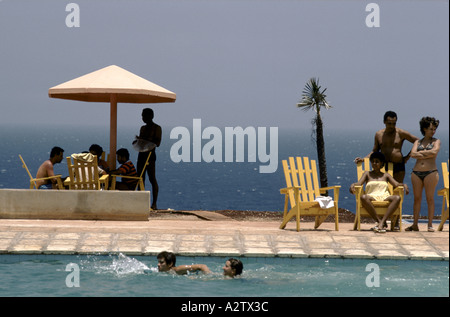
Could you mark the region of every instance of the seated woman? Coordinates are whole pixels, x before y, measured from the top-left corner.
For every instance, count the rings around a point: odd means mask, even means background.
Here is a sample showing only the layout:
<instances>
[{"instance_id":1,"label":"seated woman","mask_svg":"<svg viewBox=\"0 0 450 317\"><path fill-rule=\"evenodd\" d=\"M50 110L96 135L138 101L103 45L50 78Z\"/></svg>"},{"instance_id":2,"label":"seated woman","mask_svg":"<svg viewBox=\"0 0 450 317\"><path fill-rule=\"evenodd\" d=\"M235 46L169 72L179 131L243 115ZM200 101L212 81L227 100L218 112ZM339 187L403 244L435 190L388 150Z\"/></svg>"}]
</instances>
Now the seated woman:
<instances>
[{"instance_id":1,"label":"seated woman","mask_svg":"<svg viewBox=\"0 0 450 317\"><path fill-rule=\"evenodd\" d=\"M376 232L382 233L386 232L385 228L387 227L386 221L398 207L401 199L399 195L391 195L388 189L388 183L392 184L395 187L404 186L407 195L409 191L406 184L398 183L390 174L381 172L381 168L385 165L385 156L380 152L375 152L370 155L370 160L372 167L372 171L366 171L358 182L351 185L350 192L353 193L356 185L362 186L362 185L366 184L366 193L361 196L361 204L378 224L372 229ZM374 207L371 201L389 201L390 203L386 213L382 219L378 216Z\"/></svg>"}]
</instances>

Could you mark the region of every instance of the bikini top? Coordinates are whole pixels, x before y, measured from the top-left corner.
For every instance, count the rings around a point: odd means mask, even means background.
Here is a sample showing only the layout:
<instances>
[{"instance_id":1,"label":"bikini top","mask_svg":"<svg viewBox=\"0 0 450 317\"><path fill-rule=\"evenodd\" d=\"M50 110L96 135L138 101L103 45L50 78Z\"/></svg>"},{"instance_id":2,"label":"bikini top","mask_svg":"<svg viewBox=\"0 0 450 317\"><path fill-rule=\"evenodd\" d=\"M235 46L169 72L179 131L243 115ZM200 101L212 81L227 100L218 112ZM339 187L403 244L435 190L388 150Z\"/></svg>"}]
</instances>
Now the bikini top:
<instances>
[{"instance_id":1,"label":"bikini top","mask_svg":"<svg viewBox=\"0 0 450 317\"><path fill-rule=\"evenodd\" d=\"M419 146L417 147L417 151L427 150L431 150L433 148L434 144L434 142L429 143L425 148L422 144L423 138L420 142Z\"/></svg>"}]
</instances>

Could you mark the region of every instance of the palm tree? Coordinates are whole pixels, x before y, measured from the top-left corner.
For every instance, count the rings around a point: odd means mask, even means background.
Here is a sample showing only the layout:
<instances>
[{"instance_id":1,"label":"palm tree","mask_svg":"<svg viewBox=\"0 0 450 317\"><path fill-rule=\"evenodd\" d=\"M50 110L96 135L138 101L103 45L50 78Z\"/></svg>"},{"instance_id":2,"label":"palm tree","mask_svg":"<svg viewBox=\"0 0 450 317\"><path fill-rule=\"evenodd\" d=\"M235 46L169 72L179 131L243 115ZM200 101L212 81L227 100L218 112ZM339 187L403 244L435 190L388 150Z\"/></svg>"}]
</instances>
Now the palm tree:
<instances>
[{"instance_id":1,"label":"palm tree","mask_svg":"<svg viewBox=\"0 0 450 317\"><path fill-rule=\"evenodd\" d=\"M325 147L323 133L323 122L320 113L321 107L328 109L331 107L326 100L326 96L325 94L326 88L321 91L321 87L319 84L319 79L311 78L306 84L302 94L302 100L296 105L306 111L313 109L316 113L316 117L312 120L313 128L313 133L315 125L316 142L316 146L318 158L320 178L321 187L328 187L326 164Z\"/></svg>"}]
</instances>

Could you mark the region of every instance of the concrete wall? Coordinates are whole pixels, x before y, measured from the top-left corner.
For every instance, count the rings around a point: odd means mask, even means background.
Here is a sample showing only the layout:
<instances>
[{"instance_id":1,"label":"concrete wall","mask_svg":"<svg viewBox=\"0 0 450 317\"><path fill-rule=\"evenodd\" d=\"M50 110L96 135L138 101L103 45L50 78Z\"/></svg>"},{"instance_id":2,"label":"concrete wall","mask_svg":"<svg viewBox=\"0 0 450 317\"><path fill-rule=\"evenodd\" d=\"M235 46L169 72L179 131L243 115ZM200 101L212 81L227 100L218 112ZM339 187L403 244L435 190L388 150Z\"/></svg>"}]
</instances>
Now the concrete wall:
<instances>
[{"instance_id":1,"label":"concrete wall","mask_svg":"<svg viewBox=\"0 0 450 317\"><path fill-rule=\"evenodd\" d=\"M28 219L93 220L134 220L148 221L150 206L150 191L107 191L73 190L40 190L18 189L0 189L0 218L19 219Z\"/></svg>"}]
</instances>

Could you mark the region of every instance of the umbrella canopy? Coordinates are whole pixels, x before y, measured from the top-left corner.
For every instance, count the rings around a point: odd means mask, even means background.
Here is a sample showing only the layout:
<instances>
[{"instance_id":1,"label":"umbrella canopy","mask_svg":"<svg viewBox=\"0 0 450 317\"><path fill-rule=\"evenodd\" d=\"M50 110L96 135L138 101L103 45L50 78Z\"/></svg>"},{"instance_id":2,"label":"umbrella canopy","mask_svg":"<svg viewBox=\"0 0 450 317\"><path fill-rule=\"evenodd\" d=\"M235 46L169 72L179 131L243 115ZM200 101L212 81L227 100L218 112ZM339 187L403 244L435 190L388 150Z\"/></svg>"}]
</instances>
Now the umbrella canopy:
<instances>
[{"instance_id":1,"label":"umbrella canopy","mask_svg":"<svg viewBox=\"0 0 450 317\"><path fill-rule=\"evenodd\" d=\"M111 110L110 113L110 161L108 162L113 169L116 165L115 157L117 138L117 103L158 103L175 102L176 98L176 94L164 88L115 65L112 65L101 69L50 88L48 92L49 97L90 102L109 102Z\"/></svg>"}]
</instances>

